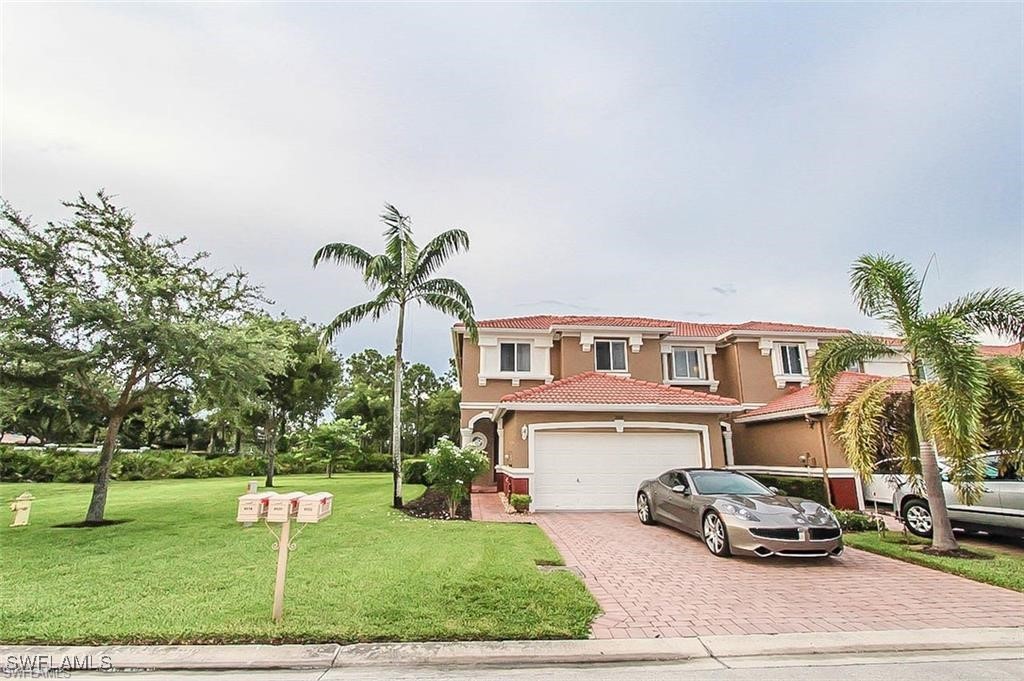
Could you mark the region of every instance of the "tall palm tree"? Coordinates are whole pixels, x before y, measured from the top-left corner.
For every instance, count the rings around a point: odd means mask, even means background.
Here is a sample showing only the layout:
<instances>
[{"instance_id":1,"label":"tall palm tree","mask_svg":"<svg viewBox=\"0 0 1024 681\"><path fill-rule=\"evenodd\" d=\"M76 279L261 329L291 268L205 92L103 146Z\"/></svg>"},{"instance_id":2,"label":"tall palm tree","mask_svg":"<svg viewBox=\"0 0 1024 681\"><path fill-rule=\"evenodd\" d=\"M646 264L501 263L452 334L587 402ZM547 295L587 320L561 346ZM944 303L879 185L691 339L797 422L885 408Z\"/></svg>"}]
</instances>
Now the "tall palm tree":
<instances>
[{"instance_id":1,"label":"tall palm tree","mask_svg":"<svg viewBox=\"0 0 1024 681\"><path fill-rule=\"evenodd\" d=\"M413 239L410 217L401 214L392 204L385 204L384 213L379 217L385 226L385 248L383 254L373 255L356 245L338 242L325 245L316 252L313 261L314 269L324 260L361 269L364 281L376 294L375 298L342 311L324 330L323 341L328 344L343 330L368 317L375 321L396 308L398 313L394 363L391 448L394 471L394 508L402 508L401 437L401 411L404 329L407 306L413 302L423 304L455 317L466 326L471 338L475 339L477 331L471 298L462 284L449 278L430 276L456 252L469 249L469 237L465 231L453 228L436 236L420 249Z\"/></svg>"},{"instance_id":2,"label":"tall palm tree","mask_svg":"<svg viewBox=\"0 0 1024 681\"><path fill-rule=\"evenodd\" d=\"M899 400L891 397L893 380L885 380L866 385L848 402L835 422L836 437L843 443L851 466L864 475L871 473L877 446L887 444L908 461L907 469L918 466L933 519L932 547L937 551L955 551L958 547L949 522L936 455L936 443L950 467L949 479L965 502L977 498L982 471L978 455L986 440L986 406L1000 390L1012 389L1015 379L1001 380L978 352L977 333L988 332L1020 340L1024 335L1024 292L1005 288L994 288L966 295L928 314L922 308L923 277L918 277L912 266L887 254L861 256L851 268L851 291L861 313L885 322L897 339L890 343L869 335L852 334L827 343L819 351L811 371L819 401L826 406L837 376L853 364L880 357L903 357L907 360L911 386L908 401L903 402L909 428L886 432L883 417L887 405L899 409Z\"/></svg>"}]
</instances>

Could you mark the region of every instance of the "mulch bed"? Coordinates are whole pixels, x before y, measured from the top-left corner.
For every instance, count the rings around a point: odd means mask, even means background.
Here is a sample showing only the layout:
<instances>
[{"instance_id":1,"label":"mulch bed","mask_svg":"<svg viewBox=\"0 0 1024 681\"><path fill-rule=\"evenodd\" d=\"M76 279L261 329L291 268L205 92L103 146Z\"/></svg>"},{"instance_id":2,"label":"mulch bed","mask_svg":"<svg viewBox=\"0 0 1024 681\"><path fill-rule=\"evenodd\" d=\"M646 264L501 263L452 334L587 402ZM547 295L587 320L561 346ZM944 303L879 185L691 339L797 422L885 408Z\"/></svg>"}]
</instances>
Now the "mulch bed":
<instances>
[{"instance_id":1,"label":"mulch bed","mask_svg":"<svg viewBox=\"0 0 1024 681\"><path fill-rule=\"evenodd\" d=\"M994 559L993 555L980 554L963 548L957 549L953 551L943 551L937 550L929 546L927 546L917 550L921 553L933 556L966 559L989 560Z\"/></svg>"},{"instance_id":2,"label":"mulch bed","mask_svg":"<svg viewBox=\"0 0 1024 681\"><path fill-rule=\"evenodd\" d=\"M440 491L428 488L422 496L415 500L404 505L403 509L408 515L419 518L427 518L449 520L448 503L447 497ZM468 497L461 502L455 519L462 520L471 520L471 505Z\"/></svg>"}]
</instances>

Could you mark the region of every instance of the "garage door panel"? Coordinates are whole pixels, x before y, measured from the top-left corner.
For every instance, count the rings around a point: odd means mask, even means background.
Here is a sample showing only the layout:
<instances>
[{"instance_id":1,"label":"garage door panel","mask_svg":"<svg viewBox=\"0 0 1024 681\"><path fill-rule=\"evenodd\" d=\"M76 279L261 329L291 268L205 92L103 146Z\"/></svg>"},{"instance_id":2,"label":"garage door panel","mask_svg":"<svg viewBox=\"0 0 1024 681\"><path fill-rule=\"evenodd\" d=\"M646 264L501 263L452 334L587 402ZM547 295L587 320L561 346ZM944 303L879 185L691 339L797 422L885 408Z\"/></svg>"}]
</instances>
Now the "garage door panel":
<instances>
[{"instance_id":1,"label":"garage door panel","mask_svg":"<svg viewBox=\"0 0 1024 681\"><path fill-rule=\"evenodd\" d=\"M663 433L641 432L541 432L534 435L534 477L533 486L534 508L541 510L574 509L627 510L633 507L636 488L642 480L656 476L673 467L701 466L701 441L698 433L690 431Z\"/></svg>"}]
</instances>

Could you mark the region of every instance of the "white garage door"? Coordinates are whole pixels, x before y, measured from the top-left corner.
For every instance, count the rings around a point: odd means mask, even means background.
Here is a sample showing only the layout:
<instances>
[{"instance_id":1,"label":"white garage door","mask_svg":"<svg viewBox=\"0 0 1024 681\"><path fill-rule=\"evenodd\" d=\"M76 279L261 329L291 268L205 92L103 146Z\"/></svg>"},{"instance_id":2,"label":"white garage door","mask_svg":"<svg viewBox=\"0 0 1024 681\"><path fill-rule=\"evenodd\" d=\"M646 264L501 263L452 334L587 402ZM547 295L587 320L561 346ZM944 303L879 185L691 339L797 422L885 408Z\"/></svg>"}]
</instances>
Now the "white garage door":
<instances>
[{"instance_id":1,"label":"white garage door","mask_svg":"<svg viewBox=\"0 0 1024 681\"><path fill-rule=\"evenodd\" d=\"M535 510L574 509L591 510L634 509L636 489L642 480L655 477L672 468L701 466L701 444L699 433L683 431L668 433L636 432L574 432L540 431L535 434L534 449L534 473L532 494Z\"/></svg>"}]
</instances>

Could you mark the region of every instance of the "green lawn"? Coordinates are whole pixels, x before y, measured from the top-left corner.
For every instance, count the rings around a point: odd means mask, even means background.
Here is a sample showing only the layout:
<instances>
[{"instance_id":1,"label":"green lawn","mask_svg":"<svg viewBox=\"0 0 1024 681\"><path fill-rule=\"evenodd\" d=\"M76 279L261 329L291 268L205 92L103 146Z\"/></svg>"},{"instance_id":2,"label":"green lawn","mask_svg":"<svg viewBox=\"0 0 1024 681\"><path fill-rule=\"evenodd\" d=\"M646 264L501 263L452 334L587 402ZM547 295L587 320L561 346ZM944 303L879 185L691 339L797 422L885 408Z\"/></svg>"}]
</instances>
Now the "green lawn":
<instances>
[{"instance_id":1,"label":"green lawn","mask_svg":"<svg viewBox=\"0 0 1024 681\"><path fill-rule=\"evenodd\" d=\"M906 543L902 534L897 532L886 532L883 538L876 532L845 533L844 541L849 546L975 580L1024 593L1024 557L1005 553L980 549L974 546L965 547L976 553L993 556L989 559L969 559L934 556L920 552L921 547L927 545L927 541L911 538L910 543Z\"/></svg>"},{"instance_id":2,"label":"green lawn","mask_svg":"<svg viewBox=\"0 0 1024 681\"><path fill-rule=\"evenodd\" d=\"M71 484L1 484L0 499L9 499L28 488L36 497L29 528L0 527L0 642L79 643L114 642L297 642L585 637L598 606L577 577L567 572L540 573L535 564L562 562L556 550L540 529L531 525L415 520L390 508L390 475L352 473L329 480L321 476L280 476L277 491L329 491L335 493L334 515L321 524L306 527L289 562L284 622L276 627L270 617L276 555L269 532L261 524L245 530L234 520L237 495L245 491L245 478L113 483L108 499L107 519L131 519L129 523L98 528L60 529L53 525L82 520L91 486ZM406 498L418 497L423 488L409 485Z\"/></svg>"}]
</instances>

